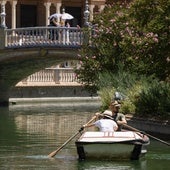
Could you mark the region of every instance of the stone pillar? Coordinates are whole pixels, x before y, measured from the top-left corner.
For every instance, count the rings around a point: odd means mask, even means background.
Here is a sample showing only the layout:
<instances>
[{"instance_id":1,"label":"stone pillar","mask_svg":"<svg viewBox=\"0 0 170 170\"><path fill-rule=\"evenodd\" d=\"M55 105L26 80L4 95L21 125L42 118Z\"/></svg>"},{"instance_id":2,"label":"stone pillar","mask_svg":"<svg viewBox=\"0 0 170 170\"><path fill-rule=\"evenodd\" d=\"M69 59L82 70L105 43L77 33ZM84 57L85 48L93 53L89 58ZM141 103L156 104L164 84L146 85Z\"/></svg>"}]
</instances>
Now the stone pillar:
<instances>
[{"instance_id":1,"label":"stone pillar","mask_svg":"<svg viewBox=\"0 0 170 170\"><path fill-rule=\"evenodd\" d=\"M17 1L13 0L15 1L11 1L12 11L12 29L15 29L16 27L16 9Z\"/></svg>"},{"instance_id":2,"label":"stone pillar","mask_svg":"<svg viewBox=\"0 0 170 170\"><path fill-rule=\"evenodd\" d=\"M56 5L55 3L56 9L56 13L60 13L60 9L62 4L61 3L57 3Z\"/></svg>"},{"instance_id":3,"label":"stone pillar","mask_svg":"<svg viewBox=\"0 0 170 170\"><path fill-rule=\"evenodd\" d=\"M58 3L54 4L56 8L56 13L60 14L58 13L60 13L60 9L62 4L61 3ZM58 22L60 22L60 18L57 18Z\"/></svg>"},{"instance_id":4,"label":"stone pillar","mask_svg":"<svg viewBox=\"0 0 170 170\"><path fill-rule=\"evenodd\" d=\"M49 2L45 2L47 3L44 3L46 10L46 23L45 21L46 25L49 25L49 19L48 19L50 15L50 9L51 3Z\"/></svg>"},{"instance_id":5,"label":"stone pillar","mask_svg":"<svg viewBox=\"0 0 170 170\"><path fill-rule=\"evenodd\" d=\"M88 0L86 0L85 3L84 17L84 26L87 27L89 26L89 18L90 14L89 9Z\"/></svg>"},{"instance_id":6,"label":"stone pillar","mask_svg":"<svg viewBox=\"0 0 170 170\"><path fill-rule=\"evenodd\" d=\"M6 0L2 0L0 3L1 5L1 15L0 13L1 19L1 23L0 28L6 28L6 21L5 23L6 18L5 20L6 15L5 8Z\"/></svg>"},{"instance_id":7,"label":"stone pillar","mask_svg":"<svg viewBox=\"0 0 170 170\"><path fill-rule=\"evenodd\" d=\"M90 15L90 21L93 21L93 13L95 5L91 5L93 4L89 5Z\"/></svg>"},{"instance_id":8,"label":"stone pillar","mask_svg":"<svg viewBox=\"0 0 170 170\"><path fill-rule=\"evenodd\" d=\"M84 26L85 28L83 32L83 45L88 45L89 43L90 36L89 33L89 26L90 28L89 18L90 14L89 9L88 0L85 1L84 17Z\"/></svg>"},{"instance_id":9,"label":"stone pillar","mask_svg":"<svg viewBox=\"0 0 170 170\"><path fill-rule=\"evenodd\" d=\"M105 7L105 5L101 5L99 8L99 12L102 12Z\"/></svg>"}]
</instances>

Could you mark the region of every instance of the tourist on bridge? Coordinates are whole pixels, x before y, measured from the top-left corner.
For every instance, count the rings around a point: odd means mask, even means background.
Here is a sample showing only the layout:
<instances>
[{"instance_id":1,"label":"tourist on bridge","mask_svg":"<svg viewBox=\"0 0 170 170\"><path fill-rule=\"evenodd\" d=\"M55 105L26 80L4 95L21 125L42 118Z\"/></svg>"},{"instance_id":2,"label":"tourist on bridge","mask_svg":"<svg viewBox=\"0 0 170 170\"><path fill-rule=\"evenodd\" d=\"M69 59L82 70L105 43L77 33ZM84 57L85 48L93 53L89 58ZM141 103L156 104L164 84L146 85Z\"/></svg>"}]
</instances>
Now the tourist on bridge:
<instances>
[{"instance_id":1,"label":"tourist on bridge","mask_svg":"<svg viewBox=\"0 0 170 170\"><path fill-rule=\"evenodd\" d=\"M49 39L54 40L58 40L59 35L58 34L58 30L52 29L50 29ZM50 24L47 26L52 27L59 27L59 25L57 17L50 17Z\"/></svg>"}]
</instances>

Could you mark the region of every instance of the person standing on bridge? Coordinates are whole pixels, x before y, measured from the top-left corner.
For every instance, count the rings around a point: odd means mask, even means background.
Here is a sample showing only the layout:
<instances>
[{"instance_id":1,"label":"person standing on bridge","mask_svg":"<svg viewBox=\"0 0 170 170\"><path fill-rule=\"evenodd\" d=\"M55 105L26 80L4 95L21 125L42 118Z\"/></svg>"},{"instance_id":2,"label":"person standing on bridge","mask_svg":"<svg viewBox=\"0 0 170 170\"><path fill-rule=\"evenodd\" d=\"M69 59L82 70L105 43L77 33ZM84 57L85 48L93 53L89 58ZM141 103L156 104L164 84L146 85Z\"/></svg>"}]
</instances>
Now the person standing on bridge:
<instances>
[{"instance_id":1,"label":"person standing on bridge","mask_svg":"<svg viewBox=\"0 0 170 170\"><path fill-rule=\"evenodd\" d=\"M70 40L69 42L69 29L66 29L66 44L69 44ZM70 24L67 20L65 26L67 27L65 28L70 28Z\"/></svg>"},{"instance_id":2,"label":"person standing on bridge","mask_svg":"<svg viewBox=\"0 0 170 170\"><path fill-rule=\"evenodd\" d=\"M52 29L50 29L49 39L54 40L58 40L59 35L58 34L58 30ZM56 17L52 17L51 19L50 17L50 25L47 26L51 27L58 27L59 25L59 24Z\"/></svg>"}]
</instances>

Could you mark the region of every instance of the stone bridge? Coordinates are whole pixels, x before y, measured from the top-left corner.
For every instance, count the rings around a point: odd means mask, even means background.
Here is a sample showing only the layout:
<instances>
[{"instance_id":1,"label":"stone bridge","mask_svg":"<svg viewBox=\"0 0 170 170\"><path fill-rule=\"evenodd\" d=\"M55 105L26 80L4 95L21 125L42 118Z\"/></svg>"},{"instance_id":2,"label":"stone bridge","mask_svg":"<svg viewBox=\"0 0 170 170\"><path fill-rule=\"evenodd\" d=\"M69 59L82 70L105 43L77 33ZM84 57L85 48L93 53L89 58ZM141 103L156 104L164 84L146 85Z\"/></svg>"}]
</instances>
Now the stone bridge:
<instances>
[{"instance_id":1,"label":"stone bridge","mask_svg":"<svg viewBox=\"0 0 170 170\"><path fill-rule=\"evenodd\" d=\"M0 42L1 40L0 47L0 106L8 105L9 101L9 97L10 89L16 85L21 80L37 71L41 70L50 66L59 64L61 62L69 60L76 60L78 59L77 55L81 47L84 43L88 42L85 35L81 29L72 27L68 28L64 27L33 27L31 28L24 28L10 29L0 28Z\"/></svg>"}]
</instances>

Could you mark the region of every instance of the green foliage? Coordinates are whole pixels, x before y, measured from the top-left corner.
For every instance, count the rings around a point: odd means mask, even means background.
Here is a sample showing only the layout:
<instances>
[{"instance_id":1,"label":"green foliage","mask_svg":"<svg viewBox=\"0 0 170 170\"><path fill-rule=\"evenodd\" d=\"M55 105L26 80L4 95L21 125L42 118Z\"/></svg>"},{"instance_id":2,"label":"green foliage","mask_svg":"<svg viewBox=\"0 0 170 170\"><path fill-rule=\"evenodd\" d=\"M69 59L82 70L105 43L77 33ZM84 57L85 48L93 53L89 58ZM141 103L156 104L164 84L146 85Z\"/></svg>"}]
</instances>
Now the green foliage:
<instances>
[{"instance_id":1,"label":"green foliage","mask_svg":"<svg viewBox=\"0 0 170 170\"><path fill-rule=\"evenodd\" d=\"M133 103L135 97L139 92L140 91L136 88L134 87L137 87L136 82L139 81L139 77L137 75L128 73L129 72L125 72L122 70L120 68L118 73L115 73L107 72L100 74L100 78L98 82L97 86L99 90L98 93L101 98L102 102L102 109L107 109L110 103L114 98L114 94L116 91L120 92L122 99L123 97L121 111L125 113L134 113L135 109L135 107Z\"/></svg>"},{"instance_id":2,"label":"green foliage","mask_svg":"<svg viewBox=\"0 0 170 170\"><path fill-rule=\"evenodd\" d=\"M98 81L100 73L107 71L116 73L119 69L119 63L123 64L123 70L131 72L138 72L139 75L144 74L148 76L153 75L161 80L165 80L169 78L170 72L169 66L170 58L169 42L170 38L169 30L170 20L170 0L137 0L126 6L124 6L118 3L117 3L112 6L106 6L104 10L101 14L96 16L94 20L95 25L92 27L93 33L88 32L90 41L93 45L93 48L89 48L91 47L86 44L81 52L81 58L80 58L82 67L77 70L77 74L80 81L91 88L96 89L96 84Z\"/></svg>"},{"instance_id":3,"label":"green foliage","mask_svg":"<svg viewBox=\"0 0 170 170\"><path fill-rule=\"evenodd\" d=\"M108 86L101 88L98 93L101 99L102 106L101 107L101 111L103 111L109 108L107 107L109 106L111 101L112 101L113 97L113 95L115 92L116 91L114 87L106 87Z\"/></svg>"},{"instance_id":4,"label":"green foliage","mask_svg":"<svg viewBox=\"0 0 170 170\"><path fill-rule=\"evenodd\" d=\"M159 83L161 81L166 81L170 80L170 49L169 51L170 37L169 29L170 21L170 0L136 0L126 6L116 2L113 6L108 5L101 14L96 16L94 20L93 33L88 32L88 38L90 41L90 45L86 43L81 52L80 60L81 66L76 72L79 79L87 87L93 91L98 90L103 99L103 107L105 108L107 103L111 99L109 93L115 90L120 92L126 97L123 102L124 102L124 112L133 112L135 111L139 114L156 115L160 114L166 117L169 113L169 91L167 87ZM157 86L153 80L153 76L158 82ZM162 97L163 94L164 100Z\"/></svg>"},{"instance_id":5,"label":"green foliage","mask_svg":"<svg viewBox=\"0 0 170 170\"><path fill-rule=\"evenodd\" d=\"M119 68L117 72L116 73L114 72L108 72L110 71L103 72L99 74L99 78L97 84L98 89L100 89L104 87L115 87L116 91L120 91L124 94L126 94L126 89L127 89L133 86L133 84L136 82L137 76L134 72L133 74L128 72L123 71L121 64L119 64L118 68Z\"/></svg>"},{"instance_id":6,"label":"green foliage","mask_svg":"<svg viewBox=\"0 0 170 170\"><path fill-rule=\"evenodd\" d=\"M133 63L136 67L136 69L140 70L139 73L144 73L147 75L154 75L161 80L164 80L169 77L170 70L169 67L169 58L170 54L169 45L170 36L169 32L170 18L170 0L137 0L133 2L129 11L129 15L131 19L131 27L133 24L135 25L134 30L130 37L124 39L124 44L134 49L132 50L134 51L128 50L124 52L133 56L133 51L135 52L136 62ZM134 46L130 46L131 43ZM129 45L128 44L129 41Z\"/></svg>"},{"instance_id":7,"label":"green foliage","mask_svg":"<svg viewBox=\"0 0 170 170\"><path fill-rule=\"evenodd\" d=\"M156 79L151 77L139 76L135 74L131 74L127 72L123 72L121 71L116 74L114 73L109 73L107 72L100 75L100 80L98 83L98 89L99 89L98 93L101 98L102 104L101 110L104 111L102 110L108 109L109 104L113 100L115 91L119 91L121 93L122 97L121 104L122 102L121 112L128 114L128 113L133 114L140 116L151 117L155 117L163 119L169 119L170 109L170 84L164 82L160 82Z\"/></svg>"},{"instance_id":8,"label":"green foliage","mask_svg":"<svg viewBox=\"0 0 170 170\"><path fill-rule=\"evenodd\" d=\"M123 99L121 110L119 110L123 113L128 114L134 114L135 112L136 107L135 106L131 101L132 100L126 99L124 101Z\"/></svg>"},{"instance_id":9,"label":"green foliage","mask_svg":"<svg viewBox=\"0 0 170 170\"><path fill-rule=\"evenodd\" d=\"M160 83L156 81L152 81L154 82L150 83L149 88L148 87L141 90L140 97L134 103L136 107L136 114L143 116L167 119L169 119L170 113L170 84L168 83L162 82Z\"/></svg>"}]
</instances>

